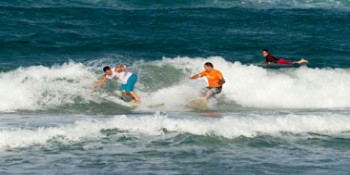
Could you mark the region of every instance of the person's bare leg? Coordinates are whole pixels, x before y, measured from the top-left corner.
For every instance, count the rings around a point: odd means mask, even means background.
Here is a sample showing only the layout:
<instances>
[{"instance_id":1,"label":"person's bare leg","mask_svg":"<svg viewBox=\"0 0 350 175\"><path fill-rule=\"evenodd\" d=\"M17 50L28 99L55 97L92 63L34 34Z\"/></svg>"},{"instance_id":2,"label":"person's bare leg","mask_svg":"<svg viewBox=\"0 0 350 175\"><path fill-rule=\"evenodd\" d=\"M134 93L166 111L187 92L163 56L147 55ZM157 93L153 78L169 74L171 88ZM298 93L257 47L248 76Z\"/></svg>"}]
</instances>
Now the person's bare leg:
<instances>
[{"instance_id":1,"label":"person's bare leg","mask_svg":"<svg viewBox=\"0 0 350 175\"><path fill-rule=\"evenodd\" d=\"M302 62L302 64L307 64L309 61L303 58L301 58L300 62Z\"/></svg>"},{"instance_id":2,"label":"person's bare leg","mask_svg":"<svg viewBox=\"0 0 350 175\"><path fill-rule=\"evenodd\" d=\"M205 96L205 100L208 101L211 96L211 95L210 91L208 91Z\"/></svg>"},{"instance_id":3,"label":"person's bare leg","mask_svg":"<svg viewBox=\"0 0 350 175\"><path fill-rule=\"evenodd\" d=\"M298 64L303 65L308 64L308 60L307 60L303 58L302 58L298 61L293 62L293 64Z\"/></svg>"},{"instance_id":4,"label":"person's bare leg","mask_svg":"<svg viewBox=\"0 0 350 175\"><path fill-rule=\"evenodd\" d=\"M129 96L130 97L134 99L134 97L129 93L128 93L124 90L122 90L122 93Z\"/></svg>"},{"instance_id":5,"label":"person's bare leg","mask_svg":"<svg viewBox=\"0 0 350 175\"><path fill-rule=\"evenodd\" d=\"M196 98L200 98L205 97L208 91L208 89L206 88L201 89L197 94L196 92Z\"/></svg>"},{"instance_id":6,"label":"person's bare leg","mask_svg":"<svg viewBox=\"0 0 350 175\"><path fill-rule=\"evenodd\" d=\"M131 98L133 98L135 103L141 103L141 101L137 94L133 91L127 94L131 94L129 95L133 97Z\"/></svg>"}]
</instances>

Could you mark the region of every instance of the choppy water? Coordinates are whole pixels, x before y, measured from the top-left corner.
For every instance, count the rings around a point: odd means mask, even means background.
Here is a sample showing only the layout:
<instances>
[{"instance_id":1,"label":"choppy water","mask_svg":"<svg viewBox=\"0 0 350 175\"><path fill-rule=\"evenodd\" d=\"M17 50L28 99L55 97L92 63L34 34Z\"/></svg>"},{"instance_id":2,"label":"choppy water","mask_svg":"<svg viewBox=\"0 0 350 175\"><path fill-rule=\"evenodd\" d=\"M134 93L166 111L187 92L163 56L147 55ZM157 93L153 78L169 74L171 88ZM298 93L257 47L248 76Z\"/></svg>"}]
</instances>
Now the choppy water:
<instances>
[{"instance_id":1,"label":"choppy water","mask_svg":"<svg viewBox=\"0 0 350 175\"><path fill-rule=\"evenodd\" d=\"M232 1L209 0L163 2L159 1L77 0L53 1L49 0L27 1L0 1L0 174L95 174L99 173L122 174L349 174L350 137L350 0L295 0L291 1L273 0L269 1L247 0ZM136 88L145 103L134 109L127 108L116 94L117 82L107 82L96 94L90 95L90 88L102 74L101 68L106 65L111 66L126 62L140 78ZM208 60L223 73L226 80L223 93L209 103L209 111L192 111L186 107L187 100L192 97L207 83L203 80L189 81L187 77L202 70L202 64ZM294 60L304 57L310 61L309 66L266 69L260 66L264 60L261 55L262 48L268 48L274 55ZM152 106L163 102L164 106Z\"/></svg>"}]
</instances>

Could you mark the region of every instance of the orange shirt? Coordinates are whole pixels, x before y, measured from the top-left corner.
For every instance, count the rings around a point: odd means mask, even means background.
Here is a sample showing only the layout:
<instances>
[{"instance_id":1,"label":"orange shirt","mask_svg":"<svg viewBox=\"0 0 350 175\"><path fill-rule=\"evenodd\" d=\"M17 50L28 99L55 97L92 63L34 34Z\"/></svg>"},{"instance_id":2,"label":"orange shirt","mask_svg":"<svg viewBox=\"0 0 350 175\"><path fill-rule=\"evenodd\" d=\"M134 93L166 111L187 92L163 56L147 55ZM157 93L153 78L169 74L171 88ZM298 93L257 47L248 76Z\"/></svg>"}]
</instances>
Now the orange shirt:
<instances>
[{"instance_id":1,"label":"orange shirt","mask_svg":"<svg viewBox=\"0 0 350 175\"><path fill-rule=\"evenodd\" d=\"M222 80L223 78L223 76L221 72L215 69L214 69L209 73L205 71L204 71L201 73L200 74L201 77L206 76L208 80L209 86L210 88L214 88L222 86L222 85L219 84L221 78Z\"/></svg>"}]
</instances>

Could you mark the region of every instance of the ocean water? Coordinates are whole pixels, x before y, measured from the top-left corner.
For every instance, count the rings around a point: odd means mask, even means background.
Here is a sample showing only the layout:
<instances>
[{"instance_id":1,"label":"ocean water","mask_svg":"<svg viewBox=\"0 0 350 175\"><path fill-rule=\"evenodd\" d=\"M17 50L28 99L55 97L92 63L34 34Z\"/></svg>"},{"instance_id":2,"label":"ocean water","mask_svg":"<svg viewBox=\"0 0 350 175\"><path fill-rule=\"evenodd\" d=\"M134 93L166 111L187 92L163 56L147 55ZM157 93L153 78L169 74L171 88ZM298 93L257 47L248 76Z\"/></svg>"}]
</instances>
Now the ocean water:
<instances>
[{"instance_id":1,"label":"ocean water","mask_svg":"<svg viewBox=\"0 0 350 175\"><path fill-rule=\"evenodd\" d=\"M294 174L350 174L350 0L239 0L235 1L221 0L181 0L177 1L137 0L124 1L116 0L1 0L0 5L0 174ZM103 74L102 68L106 65L112 66L127 63L132 71L140 77L135 89L144 102L136 108L130 108L117 96L119 84L110 80L94 94L90 94L90 89ZM208 60L223 73L226 80L222 94L210 100L208 111L195 111L186 107L188 99L193 97L207 82L203 79L189 81L187 77L201 71ZM264 61L260 51L266 48L274 55L292 60L307 58L310 62L307 66L266 68L262 66Z\"/></svg>"}]
</instances>

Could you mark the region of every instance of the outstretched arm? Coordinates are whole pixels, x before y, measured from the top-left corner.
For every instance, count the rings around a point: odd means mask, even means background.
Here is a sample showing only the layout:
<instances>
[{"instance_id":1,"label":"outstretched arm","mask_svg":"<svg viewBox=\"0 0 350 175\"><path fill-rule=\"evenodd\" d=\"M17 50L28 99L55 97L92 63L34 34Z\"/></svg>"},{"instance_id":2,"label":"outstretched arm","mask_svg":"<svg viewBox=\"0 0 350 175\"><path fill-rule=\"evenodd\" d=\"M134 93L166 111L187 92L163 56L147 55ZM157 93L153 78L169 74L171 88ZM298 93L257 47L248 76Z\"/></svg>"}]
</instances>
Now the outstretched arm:
<instances>
[{"instance_id":1,"label":"outstretched arm","mask_svg":"<svg viewBox=\"0 0 350 175\"><path fill-rule=\"evenodd\" d=\"M95 84L96 85L92 88L91 93L95 92L97 88L98 88L107 80L106 76L104 76Z\"/></svg>"},{"instance_id":2,"label":"outstretched arm","mask_svg":"<svg viewBox=\"0 0 350 175\"><path fill-rule=\"evenodd\" d=\"M202 77L201 76L201 74L198 74L194 75L190 77L188 78L192 80Z\"/></svg>"}]
</instances>

